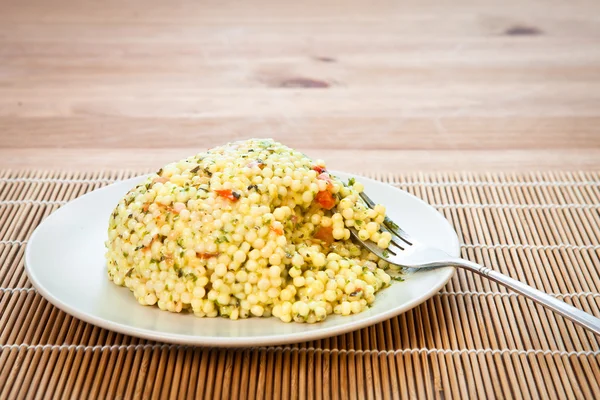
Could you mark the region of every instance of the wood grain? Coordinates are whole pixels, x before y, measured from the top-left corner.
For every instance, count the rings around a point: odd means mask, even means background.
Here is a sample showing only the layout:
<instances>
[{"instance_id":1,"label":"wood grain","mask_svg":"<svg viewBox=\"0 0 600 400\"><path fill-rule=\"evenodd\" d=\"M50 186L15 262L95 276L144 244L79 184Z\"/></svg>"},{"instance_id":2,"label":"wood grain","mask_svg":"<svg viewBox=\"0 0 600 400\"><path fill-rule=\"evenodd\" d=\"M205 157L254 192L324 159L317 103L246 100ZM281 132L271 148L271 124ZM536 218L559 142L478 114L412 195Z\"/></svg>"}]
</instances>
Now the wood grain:
<instances>
[{"instance_id":1,"label":"wood grain","mask_svg":"<svg viewBox=\"0 0 600 400\"><path fill-rule=\"evenodd\" d=\"M70 169L152 167L231 140L253 137L271 137L325 159L338 168L351 169L358 158L367 161L369 170L497 170L600 169L600 2L579 0L567 3L552 1L505 2L458 0L449 5L415 1L403 2L317 1L288 4L265 0L251 2L175 1L79 2L59 0L50 3L39 0L15 2L0 0L0 168Z\"/></svg>"}]
</instances>

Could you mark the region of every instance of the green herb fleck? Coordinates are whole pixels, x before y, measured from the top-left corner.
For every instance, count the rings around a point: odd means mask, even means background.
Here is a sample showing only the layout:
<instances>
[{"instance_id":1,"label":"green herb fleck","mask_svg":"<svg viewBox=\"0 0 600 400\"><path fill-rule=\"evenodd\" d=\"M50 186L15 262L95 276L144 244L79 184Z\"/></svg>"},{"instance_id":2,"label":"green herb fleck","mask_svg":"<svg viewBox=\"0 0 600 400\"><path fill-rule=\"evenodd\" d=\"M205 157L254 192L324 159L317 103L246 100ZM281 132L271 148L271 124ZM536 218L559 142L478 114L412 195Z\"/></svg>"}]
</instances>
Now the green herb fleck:
<instances>
[{"instance_id":1,"label":"green herb fleck","mask_svg":"<svg viewBox=\"0 0 600 400\"><path fill-rule=\"evenodd\" d=\"M178 264L175 264L174 266L174 270L177 274L179 278L182 278L183 276L183 272L181 268L180 268Z\"/></svg>"},{"instance_id":2,"label":"green herb fleck","mask_svg":"<svg viewBox=\"0 0 600 400\"><path fill-rule=\"evenodd\" d=\"M196 282L198 278L195 274L191 273L189 273L185 275L187 278L194 282Z\"/></svg>"},{"instance_id":3,"label":"green herb fleck","mask_svg":"<svg viewBox=\"0 0 600 400\"><path fill-rule=\"evenodd\" d=\"M399 229L399 226L394 222L390 219L386 217L385 220L386 225L387 225L392 229L396 230Z\"/></svg>"},{"instance_id":4,"label":"green herb fleck","mask_svg":"<svg viewBox=\"0 0 600 400\"><path fill-rule=\"evenodd\" d=\"M349 186L353 186L356 182L355 178L353 177L348 180L348 184Z\"/></svg>"},{"instance_id":5,"label":"green herb fleck","mask_svg":"<svg viewBox=\"0 0 600 400\"><path fill-rule=\"evenodd\" d=\"M383 249L382 255L384 258L388 258L389 256L389 252L386 248L384 251Z\"/></svg>"}]
</instances>

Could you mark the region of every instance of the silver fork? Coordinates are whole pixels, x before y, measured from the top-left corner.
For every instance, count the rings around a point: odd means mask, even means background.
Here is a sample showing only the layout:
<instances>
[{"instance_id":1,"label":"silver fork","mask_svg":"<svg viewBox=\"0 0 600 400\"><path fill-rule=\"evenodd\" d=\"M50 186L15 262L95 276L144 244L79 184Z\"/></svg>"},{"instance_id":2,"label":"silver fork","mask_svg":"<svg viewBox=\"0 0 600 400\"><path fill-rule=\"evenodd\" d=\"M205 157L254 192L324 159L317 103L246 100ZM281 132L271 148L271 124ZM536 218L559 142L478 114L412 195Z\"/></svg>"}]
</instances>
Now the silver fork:
<instances>
[{"instance_id":1,"label":"silver fork","mask_svg":"<svg viewBox=\"0 0 600 400\"><path fill-rule=\"evenodd\" d=\"M521 282L493 270L464 259L453 257L441 250L419 242L409 235L390 219L386 217L381 229L388 232L392 235L392 240L387 251L380 248L373 242L360 240L356 229L352 228L350 230L354 237L365 247L373 253L391 263L398 266L416 268L428 268L452 266L468 270L490 279L525 296L543 306L600 335L600 319ZM371 208L375 206L374 202L365 194L361 193L362 200Z\"/></svg>"}]
</instances>

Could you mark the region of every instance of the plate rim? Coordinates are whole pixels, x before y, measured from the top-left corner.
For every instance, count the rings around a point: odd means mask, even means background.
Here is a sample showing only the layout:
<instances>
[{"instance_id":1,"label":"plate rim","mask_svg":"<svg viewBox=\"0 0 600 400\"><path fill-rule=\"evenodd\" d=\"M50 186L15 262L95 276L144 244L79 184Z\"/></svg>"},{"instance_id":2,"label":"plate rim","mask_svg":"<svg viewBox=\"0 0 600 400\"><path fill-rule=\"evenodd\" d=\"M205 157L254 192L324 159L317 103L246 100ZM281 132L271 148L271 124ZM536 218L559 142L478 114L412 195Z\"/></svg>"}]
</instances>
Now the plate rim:
<instances>
[{"instance_id":1,"label":"plate rim","mask_svg":"<svg viewBox=\"0 0 600 400\"><path fill-rule=\"evenodd\" d=\"M399 315L417 306L431 298L445 286L455 273L455 267L450 266L438 268L446 274L438 284L434 285L421 296L404 304L398 308L393 308L370 317L354 322L347 323L341 326L337 325L319 330L281 335L263 335L254 337L188 336L139 328L119 323L77 310L68 303L61 301L46 289L37 279L34 271L30 269L31 244L35 242L40 227L62 212L66 206L78 201L95 192L106 190L116 184L131 181L139 180L150 174L143 174L93 190L66 203L52 213L38 225L27 241L24 257L24 269L30 281L39 294L56 307L68 314L87 323L122 334L159 342L165 342L188 346L206 346L235 348L248 347L258 347L290 344L336 336L374 325ZM425 201L406 191L384 182L355 173L331 170L332 175L340 174L352 176L389 186L393 189L399 191L433 210L437 215L451 230L453 239L451 256L460 256L460 244L457 233L448 220L437 210Z\"/></svg>"}]
</instances>

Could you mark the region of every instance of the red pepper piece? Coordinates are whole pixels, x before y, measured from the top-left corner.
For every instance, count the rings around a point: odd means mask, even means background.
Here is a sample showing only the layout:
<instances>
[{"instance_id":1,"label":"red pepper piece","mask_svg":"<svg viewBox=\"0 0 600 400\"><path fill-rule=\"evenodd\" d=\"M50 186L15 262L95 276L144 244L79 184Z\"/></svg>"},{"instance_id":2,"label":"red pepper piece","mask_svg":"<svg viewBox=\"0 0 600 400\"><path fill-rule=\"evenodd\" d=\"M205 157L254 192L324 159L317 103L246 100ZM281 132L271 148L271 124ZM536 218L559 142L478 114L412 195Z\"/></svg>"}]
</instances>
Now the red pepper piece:
<instances>
[{"instance_id":1,"label":"red pepper piece","mask_svg":"<svg viewBox=\"0 0 600 400\"><path fill-rule=\"evenodd\" d=\"M326 172L326 168L321 166L317 166L319 165L315 166L312 169L316 171L319 175L325 172Z\"/></svg>"},{"instance_id":2,"label":"red pepper piece","mask_svg":"<svg viewBox=\"0 0 600 400\"><path fill-rule=\"evenodd\" d=\"M316 232L313 237L316 239L320 240L329 244L333 243L334 239L332 234L333 228L331 227L320 227Z\"/></svg>"},{"instance_id":3,"label":"red pepper piece","mask_svg":"<svg viewBox=\"0 0 600 400\"><path fill-rule=\"evenodd\" d=\"M325 190L326 191L319 191L315 197L315 201L323 208L327 210L331 210L336 205L335 200L333 196L330 192Z\"/></svg>"},{"instance_id":4,"label":"red pepper piece","mask_svg":"<svg viewBox=\"0 0 600 400\"><path fill-rule=\"evenodd\" d=\"M229 189L221 189L219 190L215 190L216 193L220 196L228 199L232 201L236 201L239 199L240 195L237 193Z\"/></svg>"}]
</instances>

